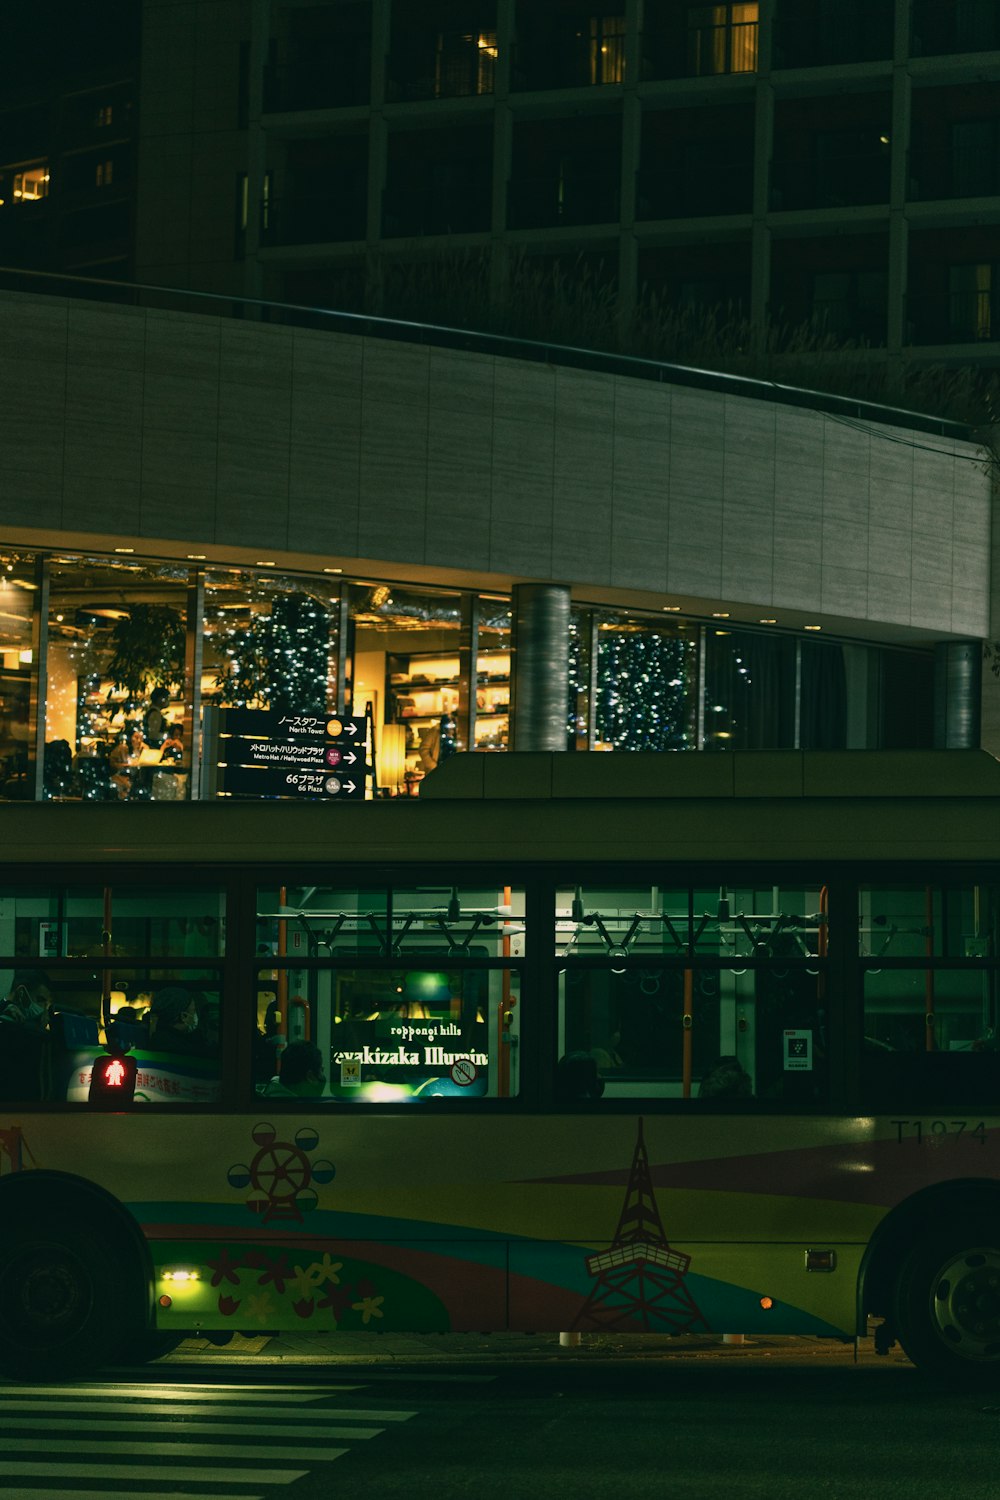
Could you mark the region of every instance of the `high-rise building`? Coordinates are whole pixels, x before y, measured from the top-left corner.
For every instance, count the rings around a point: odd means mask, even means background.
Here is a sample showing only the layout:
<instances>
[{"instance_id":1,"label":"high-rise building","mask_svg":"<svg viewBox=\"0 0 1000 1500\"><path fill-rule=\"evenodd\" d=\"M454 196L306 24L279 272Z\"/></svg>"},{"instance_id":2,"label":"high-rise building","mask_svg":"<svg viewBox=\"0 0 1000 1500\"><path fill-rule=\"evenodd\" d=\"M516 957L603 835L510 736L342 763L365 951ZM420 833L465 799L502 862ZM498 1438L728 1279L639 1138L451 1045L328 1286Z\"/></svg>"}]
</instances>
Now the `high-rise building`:
<instances>
[{"instance_id":1,"label":"high-rise building","mask_svg":"<svg viewBox=\"0 0 1000 1500\"><path fill-rule=\"evenodd\" d=\"M76 763L112 746L139 713L121 649L125 635L163 667L192 770L201 756L203 705L268 704L292 682L305 707L372 708L378 725L402 726L411 784L446 748L768 749L1000 746L1000 680L992 673L991 431L906 410L910 375L929 363L987 372L1000 324L992 315L994 266L1000 265L1000 27L993 4L825 3L612 3L598 14L556 0L426 3L421 0L119 0L109 29L51 27L53 4L5 18L0 117L0 263L4 264L0 413L8 451L0 518L4 794L43 794L46 747L59 741ZM787 356L831 342L835 358L880 372L893 404L816 394L803 364L781 386L640 359L637 343L602 353L596 324L634 331L652 297L673 328L733 326L798 328Z\"/></svg>"}]
</instances>

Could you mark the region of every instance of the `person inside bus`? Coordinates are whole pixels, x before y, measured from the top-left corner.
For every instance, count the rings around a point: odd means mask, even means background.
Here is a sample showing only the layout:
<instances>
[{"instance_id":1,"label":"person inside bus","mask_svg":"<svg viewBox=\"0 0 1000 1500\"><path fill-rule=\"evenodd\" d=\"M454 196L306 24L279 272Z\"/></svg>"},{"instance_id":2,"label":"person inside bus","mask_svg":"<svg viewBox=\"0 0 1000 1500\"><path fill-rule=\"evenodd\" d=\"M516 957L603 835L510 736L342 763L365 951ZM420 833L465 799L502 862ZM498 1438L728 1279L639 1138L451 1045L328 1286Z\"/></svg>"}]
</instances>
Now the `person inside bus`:
<instances>
[{"instance_id":1,"label":"person inside bus","mask_svg":"<svg viewBox=\"0 0 1000 1500\"><path fill-rule=\"evenodd\" d=\"M563 1107L592 1103L604 1096L605 1082L599 1075L597 1062L590 1052L575 1051L564 1054L557 1063L555 1098L557 1104Z\"/></svg>"},{"instance_id":2,"label":"person inside bus","mask_svg":"<svg viewBox=\"0 0 1000 1500\"><path fill-rule=\"evenodd\" d=\"M53 998L49 977L41 970L22 970L15 972L9 993L0 1004L0 1099L11 1101L41 1100L47 1097L51 1067L48 1027L49 1014Z\"/></svg>"},{"instance_id":3,"label":"person inside bus","mask_svg":"<svg viewBox=\"0 0 1000 1500\"><path fill-rule=\"evenodd\" d=\"M734 1055L724 1055L719 1057L711 1069L704 1075L699 1086L698 1097L702 1099L745 1099L753 1096L753 1086L752 1079Z\"/></svg>"},{"instance_id":4,"label":"person inside bus","mask_svg":"<svg viewBox=\"0 0 1000 1500\"><path fill-rule=\"evenodd\" d=\"M314 1098L322 1095L327 1084L320 1049L313 1043L303 1040L290 1043L281 1055L278 1074L259 1091L266 1097L287 1097Z\"/></svg>"},{"instance_id":5,"label":"person inside bus","mask_svg":"<svg viewBox=\"0 0 1000 1500\"><path fill-rule=\"evenodd\" d=\"M205 1042L198 1030L199 1016L195 997L182 986L167 986L153 994L148 1016L149 1044L152 1050L177 1054L204 1055L206 1051Z\"/></svg>"}]
</instances>

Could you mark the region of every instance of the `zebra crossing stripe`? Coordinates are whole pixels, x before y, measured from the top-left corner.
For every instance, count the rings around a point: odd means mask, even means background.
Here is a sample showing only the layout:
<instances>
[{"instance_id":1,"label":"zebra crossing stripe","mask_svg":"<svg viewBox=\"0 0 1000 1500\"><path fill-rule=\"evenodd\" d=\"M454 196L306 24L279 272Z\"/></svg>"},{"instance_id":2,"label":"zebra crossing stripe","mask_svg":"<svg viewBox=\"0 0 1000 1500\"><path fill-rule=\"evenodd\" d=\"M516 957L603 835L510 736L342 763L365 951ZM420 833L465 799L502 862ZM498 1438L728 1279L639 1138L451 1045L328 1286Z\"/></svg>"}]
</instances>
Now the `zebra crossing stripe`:
<instances>
[{"instance_id":1,"label":"zebra crossing stripe","mask_svg":"<svg viewBox=\"0 0 1000 1500\"><path fill-rule=\"evenodd\" d=\"M117 1399L156 1400L169 1399L179 1401L229 1401L240 1405L258 1403L265 1399L267 1403L314 1403L324 1399L327 1392L322 1388L314 1388L310 1391L255 1387L242 1393L235 1387L163 1384L159 1386L134 1386L122 1384L109 1384L54 1386L8 1386L20 1396L31 1396L47 1400L54 1396L79 1397L113 1397Z\"/></svg>"},{"instance_id":2,"label":"zebra crossing stripe","mask_svg":"<svg viewBox=\"0 0 1000 1500\"><path fill-rule=\"evenodd\" d=\"M200 1442L186 1442L179 1439L164 1442L74 1439L47 1439L43 1446L47 1453L85 1456L106 1454L111 1458L128 1456L182 1459L212 1459L225 1458L241 1451L237 1445L230 1443L216 1444ZM304 1448L294 1441L279 1445L252 1445L253 1458L319 1463L332 1461L346 1454L349 1449L330 1446ZM16 1438L4 1437L3 1450L8 1455L18 1452L38 1452L39 1444L35 1438Z\"/></svg>"},{"instance_id":3,"label":"zebra crossing stripe","mask_svg":"<svg viewBox=\"0 0 1000 1500\"><path fill-rule=\"evenodd\" d=\"M131 1493L135 1480L162 1480L165 1465L89 1463L56 1464L52 1463L0 1459L0 1477L92 1479L119 1483L125 1493ZM287 1485L305 1476L309 1471L298 1469L236 1469L225 1467L179 1465L175 1471L178 1482L203 1482L227 1485ZM68 1493L64 1484L61 1494L65 1497ZM186 1494L183 1500L191 1500Z\"/></svg>"},{"instance_id":4,"label":"zebra crossing stripe","mask_svg":"<svg viewBox=\"0 0 1000 1500\"><path fill-rule=\"evenodd\" d=\"M417 1415L416 1411L357 1408L312 1408L301 1411L275 1410L269 1405L254 1406L214 1406L209 1412L197 1413L197 1406L169 1402L156 1405L157 1416L179 1416L204 1415L245 1418L248 1426L257 1417L288 1423L290 1431L298 1430L291 1425L320 1419L386 1423L407 1421ZM87 1413L114 1414L120 1418L129 1411L127 1398L120 1397L115 1401L66 1400L46 1405L46 1411L53 1416L63 1413ZM39 1411L38 1399L0 1399L0 1414ZM145 1406L136 1406L136 1417L143 1416L150 1409Z\"/></svg>"},{"instance_id":5,"label":"zebra crossing stripe","mask_svg":"<svg viewBox=\"0 0 1000 1500\"><path fill-rule=\"evenodd\" d=\"M328 1425L299 1425L295 1426L209 1420L199 1421L142 1417L113 1421L72 1418L38 1417L32 1414L30 1418L12 1419L7 1425L7 1431L21 1430L33 1432L76 1431L87 1434L114 1432L123 1434L149 1432L165 1435L174 1430L183 1435L198 1434L225 1436L243 1436L247 1435L284 1438L295 1441L299 1439L336 1439L367 1440L382 1434L386 1428L369 1426L350 1426L339 1423Z\"/></svg>"},{"instance_id":6,"label":"zebra crossing stripe","mask_svg":"<svg viewBox=\"0 0 1000 1500\"><path fill-rule=\"evenodd\" d=\"M142 1491L141 1500L264 1500L263 1495L248 1495L244 1492L227 1494L217 1491L198 1493L186 1489L156 1492ZM72 1492L63 1487L53 1489L33 1487L29 1489L10 1490L0 1486L0 1496L7 1495L16 1500L67 1500ZM96 1491L79 1492L82 1497L98 1495Z\"/></svg>"}]
</instances>

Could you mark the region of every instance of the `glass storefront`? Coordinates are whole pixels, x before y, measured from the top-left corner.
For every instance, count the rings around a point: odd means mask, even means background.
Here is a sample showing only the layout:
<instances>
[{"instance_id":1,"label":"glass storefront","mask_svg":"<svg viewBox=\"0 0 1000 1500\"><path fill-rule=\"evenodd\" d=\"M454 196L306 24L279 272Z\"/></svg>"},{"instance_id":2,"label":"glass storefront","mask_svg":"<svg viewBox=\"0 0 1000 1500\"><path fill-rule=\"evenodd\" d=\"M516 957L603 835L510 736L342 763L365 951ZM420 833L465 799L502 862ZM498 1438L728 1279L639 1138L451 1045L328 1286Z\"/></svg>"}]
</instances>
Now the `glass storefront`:
<instances>
[{"instance_id":1,"label":"glass storefront","mask_svg":"<svg viewBox=\"0 0 1000 1500\"><path fill-rule=\"evenodd\" d=\"M0 800L98 800L140 802L214 797L221 788L204 766L221 711L369 716L376 778L368 778L369 796L414 796L424 776L457 751L504 752L512 742L516 635L509 596L402 583L143 559L124 549L119 557L0 552ZM567 749L627 752L777 748L928 748L933 696L933 650L807 638L796 634L574 604L568 640ZM912 711L895 712L902 695Z\"/></svg>"}]
</instances>

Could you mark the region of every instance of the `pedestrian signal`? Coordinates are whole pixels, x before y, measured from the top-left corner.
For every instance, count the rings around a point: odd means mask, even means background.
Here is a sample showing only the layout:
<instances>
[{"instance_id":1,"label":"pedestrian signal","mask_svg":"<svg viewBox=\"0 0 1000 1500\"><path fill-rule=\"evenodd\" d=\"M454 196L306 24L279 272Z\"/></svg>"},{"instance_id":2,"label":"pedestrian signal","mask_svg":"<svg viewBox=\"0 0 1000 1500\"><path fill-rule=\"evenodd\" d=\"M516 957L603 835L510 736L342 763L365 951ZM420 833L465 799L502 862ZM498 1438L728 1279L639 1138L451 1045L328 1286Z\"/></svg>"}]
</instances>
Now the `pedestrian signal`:
<instances>
[{"instance_id":1,"label":"pedestrian signal","mask_svg":"<svg viewBox=\"0 0 1000 1500\"><path fill-rule=\"evenodd\" d=\"M119 1052L99 1055L94 1059L88 1098L90 1103L118 1106L132 1102L136 1086L137 1064L134 1058Z\"/></svg>"}]
</instances>

